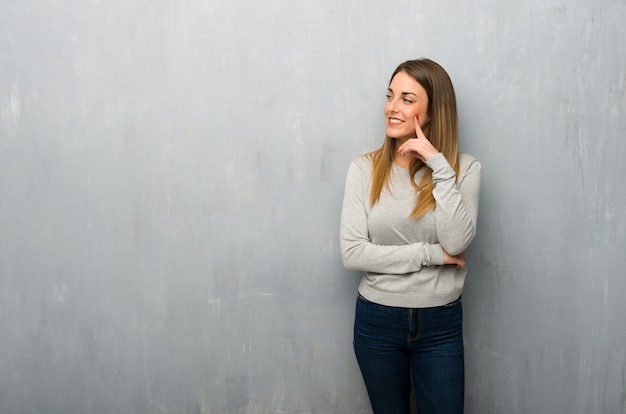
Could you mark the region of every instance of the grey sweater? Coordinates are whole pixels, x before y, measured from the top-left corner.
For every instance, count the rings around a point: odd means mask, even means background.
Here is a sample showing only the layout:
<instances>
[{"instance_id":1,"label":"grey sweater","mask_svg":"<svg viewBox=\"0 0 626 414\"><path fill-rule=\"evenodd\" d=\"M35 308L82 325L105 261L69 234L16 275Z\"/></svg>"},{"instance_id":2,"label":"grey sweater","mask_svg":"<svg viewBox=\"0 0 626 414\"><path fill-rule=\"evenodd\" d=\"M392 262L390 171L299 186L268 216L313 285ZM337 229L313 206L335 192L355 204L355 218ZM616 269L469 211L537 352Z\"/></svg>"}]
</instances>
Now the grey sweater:
<instances>
[{"instance_id":1,"label":"grey sweater","mask_svg":"<svg viewBox=\"0 0 626 414\"><path fill-rule=\"evenodd\" d=\"M434 184L433 194L436 202L436 208L417 220L409 216L415 204L417 195L410 182L409 172L394 163L389 180L389 191L383 190L377 204L370 208L369 201L372 162L365 156L360 156L351 163L347 174L340 226L340 245L344 266L349 269L364 271L358 292L367 300L384 305L409 308L420 308L444 305L458 299L462 291L467 270L451 265L443 265L443 249L451 255L456 255L465 251L475 237L479 200L481 164L469 154L459 154L460 177L457 183L455 173L443 155L439 153L427 162L428 167L416 172L415 181L419 182L423 173L432 173Z\"/></svg>"}]
</instances>

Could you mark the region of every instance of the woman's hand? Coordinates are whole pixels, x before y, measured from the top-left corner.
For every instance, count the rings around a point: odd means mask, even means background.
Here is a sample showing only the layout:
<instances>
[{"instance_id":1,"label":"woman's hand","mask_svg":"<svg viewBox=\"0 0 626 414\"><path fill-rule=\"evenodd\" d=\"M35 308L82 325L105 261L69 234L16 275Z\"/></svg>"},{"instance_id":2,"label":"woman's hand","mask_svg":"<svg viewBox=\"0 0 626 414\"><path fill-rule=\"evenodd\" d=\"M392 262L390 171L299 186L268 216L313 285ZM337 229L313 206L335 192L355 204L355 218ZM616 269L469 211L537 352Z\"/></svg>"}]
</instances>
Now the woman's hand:
<instances>
[{"instance_id":1,"label":"woman's hand","mask_svg":"<svg viewBox=\"0 0 626 414\"><path fill-rule=\"evenodd\" d=\"M407 153L411 153L425 163L433 156L438 154L439 152L430 142L425 135L420 126L418 117L413 118L416 132L416 138L410 138L395 150L404 157Z\"/></svg>"},{"instance_id":2,"label":"woman's hand","mask_svg":"<svg viewBox=\"0 0 626 414\"><path fill-rule=\"evenodd\" d=\"M465 262L465 258L464 253L454 256L449 255L445 250L443 250L444 258L444 265L456 265L457 268L461 269L465 268L466 263Z\"/></svg>"}]
</instances>

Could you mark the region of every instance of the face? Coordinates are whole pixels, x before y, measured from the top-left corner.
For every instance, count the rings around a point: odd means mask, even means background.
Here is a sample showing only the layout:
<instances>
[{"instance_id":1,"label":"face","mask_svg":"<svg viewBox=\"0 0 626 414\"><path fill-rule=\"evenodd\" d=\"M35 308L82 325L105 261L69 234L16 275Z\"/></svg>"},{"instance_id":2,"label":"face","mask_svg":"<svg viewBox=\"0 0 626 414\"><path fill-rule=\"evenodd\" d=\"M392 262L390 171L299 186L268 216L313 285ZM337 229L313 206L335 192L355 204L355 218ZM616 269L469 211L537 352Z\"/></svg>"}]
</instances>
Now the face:
<instances>
[{"instance_id":1,"label":"face","mask_svg":"<svg viewBox=\"0 0 626 414\"><path fill-rule=\"evenodd\" d=\"M428 121L427 108L428 110L428 98L425 90L418 82L405 72L399 72L393 78L389 86L387 93L387 100L384 109L385 116L387 122L386 133L390 138L403 139L412 138L416 137L414 119L416 115L419 117L419 123L422 128Z\"/></svg>"}]
</instances>

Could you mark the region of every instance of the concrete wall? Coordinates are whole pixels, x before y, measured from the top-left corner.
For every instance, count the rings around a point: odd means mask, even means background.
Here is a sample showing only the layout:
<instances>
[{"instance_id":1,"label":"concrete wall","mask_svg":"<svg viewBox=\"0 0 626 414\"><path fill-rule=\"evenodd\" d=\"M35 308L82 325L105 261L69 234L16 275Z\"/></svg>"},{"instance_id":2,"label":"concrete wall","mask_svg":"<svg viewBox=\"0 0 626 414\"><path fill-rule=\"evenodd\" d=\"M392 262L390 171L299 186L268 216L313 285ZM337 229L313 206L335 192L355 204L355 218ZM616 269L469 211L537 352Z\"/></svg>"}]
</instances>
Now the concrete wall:
<instances>
[{"instance_id":1,"label":"concrete wall","mask_svg":"<svg viewBox=\"0 0 626 414\"><path fill-rule=\"evenodd\" d=\"M468 413L626 413L625 187L626 89L626 3L621 0L520 1L402 0L380 1L60 0L47 2L0 0L0 413L368 413L370 407L351 348L353 308L359 274L343 270L338 253L338 222L345 172L351 158L380 144L384 131L382 107L389 74L402 60L428 55L447 68L457 88L464 150L481 159L484 175L478 238L468 252L470 273L464 294Z\"/></svg>"}]
</instances>

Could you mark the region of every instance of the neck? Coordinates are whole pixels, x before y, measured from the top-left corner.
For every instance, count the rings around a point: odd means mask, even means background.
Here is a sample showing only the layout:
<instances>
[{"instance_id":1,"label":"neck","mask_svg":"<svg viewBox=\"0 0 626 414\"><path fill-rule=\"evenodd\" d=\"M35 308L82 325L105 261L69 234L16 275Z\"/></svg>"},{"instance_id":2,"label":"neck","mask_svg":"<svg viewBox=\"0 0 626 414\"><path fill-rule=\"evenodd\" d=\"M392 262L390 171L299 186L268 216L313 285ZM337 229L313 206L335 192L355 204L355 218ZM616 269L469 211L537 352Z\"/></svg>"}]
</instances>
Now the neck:
<instances>
[{"instance_id":1,"label":"neck","mask_svg":"<svg viewBox=\"0 0 626 414\"><path fill-rule=\"evenodd\" d=\"M398 148L411 138L395 138L394 140L394 161L401 167L408 170L411 162L415 156L411 153L407 153L404 157L396 152L395 151Z\"/></svg>"},{"instance_id":2,"label":"neck","mask_svg":"<svg viewBox=\"0 0 626 414\"><path fill-rule=\"evenodd\" d=\"M409 154L403 156L397 153L396 153L394 157L394 161L401 167L404 169L408 170L410 166L412 160L415 157Z\"/></svg>"}]
</instances>

